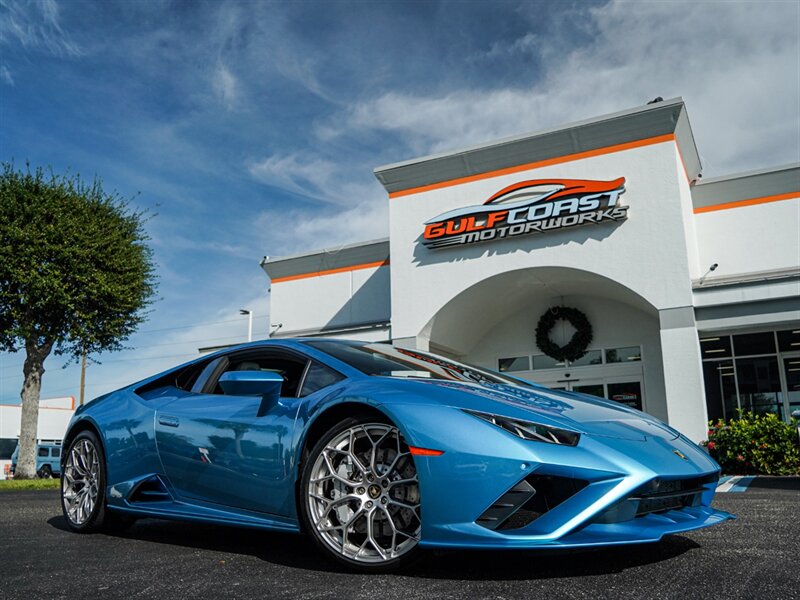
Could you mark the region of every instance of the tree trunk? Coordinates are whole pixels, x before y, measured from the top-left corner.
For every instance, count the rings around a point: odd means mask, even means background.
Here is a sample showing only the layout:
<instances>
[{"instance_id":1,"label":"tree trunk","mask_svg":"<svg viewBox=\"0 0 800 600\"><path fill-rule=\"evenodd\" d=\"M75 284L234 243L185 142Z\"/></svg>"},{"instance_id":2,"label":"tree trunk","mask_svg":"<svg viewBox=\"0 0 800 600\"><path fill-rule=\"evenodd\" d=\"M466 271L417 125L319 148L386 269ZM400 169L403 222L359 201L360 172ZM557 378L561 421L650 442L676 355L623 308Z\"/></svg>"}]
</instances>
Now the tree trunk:
<instances>
[{"instance_id":1,"label":"tree trunk","mask_svg":"<svg viewBox=\"0 0 800 600\"><path fill-rule=\"evenodd\" d=\"M35 342L26 341L26 357L23 367L24 380L21 395L22 402L19 444L19 449L14 477L18 479L32 479L36 477L37 434L41 383L42 376L44 372L44 360L49 354L53 344L47 343L38 347Z\"/></svg>"}]
</instances>

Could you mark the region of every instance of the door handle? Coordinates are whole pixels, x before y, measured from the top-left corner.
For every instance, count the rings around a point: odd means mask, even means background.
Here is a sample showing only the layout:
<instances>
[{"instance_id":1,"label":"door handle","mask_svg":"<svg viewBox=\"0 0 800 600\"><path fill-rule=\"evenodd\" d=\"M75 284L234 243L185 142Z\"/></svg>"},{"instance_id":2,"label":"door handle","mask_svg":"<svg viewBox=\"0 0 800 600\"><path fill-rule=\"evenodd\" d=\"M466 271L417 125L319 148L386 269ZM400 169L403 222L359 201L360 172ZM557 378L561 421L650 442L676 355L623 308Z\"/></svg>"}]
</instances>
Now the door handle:
<instances>
[{"instance_id":1,"label":"door handle","mask_svg":"<svg viewBox=\"0 0 800 600\"><path fill-rule=\"evenodd\" d=\"M179 427L179 419L174 416L164 415L160 415L158 420L161 425L172 427Z\"/></svg>"}]
</instances>

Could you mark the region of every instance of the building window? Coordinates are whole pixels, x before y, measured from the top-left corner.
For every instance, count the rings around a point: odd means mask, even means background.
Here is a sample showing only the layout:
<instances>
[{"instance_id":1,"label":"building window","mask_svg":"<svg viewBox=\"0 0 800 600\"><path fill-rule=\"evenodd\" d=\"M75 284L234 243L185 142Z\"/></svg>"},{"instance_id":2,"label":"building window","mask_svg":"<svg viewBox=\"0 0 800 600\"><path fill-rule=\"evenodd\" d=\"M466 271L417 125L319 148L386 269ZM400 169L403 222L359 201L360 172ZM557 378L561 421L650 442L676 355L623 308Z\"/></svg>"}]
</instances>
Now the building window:
<instances>
[{"instance_id":1,"label":"building window","mask_svg":"<svg viewBox=\"0 0 800 600\"><path fill-rule=\"evenodd\" d=\"M7 460L11 459L14 450L17 446L18 440L15 438L0 438L0 460Z\"/></svg>"},{"instance_id":2,"label":"building window","mask_svg":"<svg viewBox=\"0 0 800 600\"><path fill-rule=\"evenodd\" d=\"M783 360L784 371L786 375L788 407L789 416L795 416L800 418L800 402L800 356L791 356Z\"/></svg>"},{"instance_id":3,"label":"building window","mask_svg":"<svg viewBox=\"0 0 800 600\"><path fill-rule=\"evenodd\" d=\"M703 359L713 359L726 358L732 356L730 336L713 336L700 339L701 353Z\"/></svg>"},{"instance_id":4,"label":"building window","mask_svg":"<svg viewBox=\"0 0 800 600\"><path fill-rule=\"evenodd\" d=\"M783 402L777 356L746 358L736 359L736 368L740 405L743 410L759 413L773 413L784 419Z\"/></svg>"},{"instance_id":5,"label":"building window","mask_svg":"<svg viewBox=\"0 0 800 600\"><path fill-rule=\"evenodd\" d=\"M734 365L732 359L722 361L704 361L703 365L705 388L709 420L728 419L735 416L735 411L738 406Z\"/></svg>"},{"instance_id":6,"label":"building window","mask_svg":"<svg viewBox=\"0 0 800 600\"><path fill-rule=\"evenodd\" d=\"M764 332L762 333L742 334L733 336L735 355L740 356L752 355L773 354L776 352L774 332Z\"/></svg>"},{"instance_id":7,"label":"building window","mask_svg":"<svg viewBox=\"0 0 800 600\"><path fill-rule=\"evenodd\" d=\"M606 363L623 363L633 361L641 361L641 350L639 346L634 346L630 347L626 347L609 349L606 350Z\"/></svg>"},{"instance_id":8,"label":"building window","mask_svg":"<svg viewBox=\"0 0 800 600\"><path fill-rule=\"evenodd\" d=\"M588 350L582 357L574 361L559 361L546 355L541 354L530 357L499 358L499 371L524 370L540 370L589 366L608 364L618 364L641 361L641 346L630 346L626 347Z\"/></svg>"},{"instance_id":9,"label":"building window","mask_svg":"<svg viewBox=\"0 0 800 600\"><path fill-rule=\"evenodd\" d=\"M569 366L582 366L602 364L602 350L589 350L584 356L577 360L571 361Z\"/></svg>"},{"instance_id":10,"label":"building window","mask_svg":"<svg viewBox=\"0 0 800 600\"><path fill-rule=\"evenodd\" d=\"M546 355L536 355L532 357L534 370L558 368L566 366L566 362L562 361L558 361L555 359Z\"/></svg>"},{"instance_id":11,"label":"building window","mask_svg":"<svg viewBox=\"0 0 800 600\"><path fill-rule=\"evenodd\" d=\"M800 352L800 329L740 334L730 336L709 336L700 338L707 406L710 420L735 418L737 409L763 414L772 413L787 421L792 412L800 408L800 371L791 370L800 366L800 358L795 353Z\"/></svg>"},{"instance_id":12,"label":"building window","mask_svg":"<svg viewBox=\"0 0 800 600\"><path fill-rule=\"evenodd\" d=\"M530 370L530 356L519 356L517 357L500 358L498 362L498 369L500 372L523 371Z\"/></svg>"},{"instance_id":13,"label":"building window","mask_svg":"<svg viewBox=\"0 0 800 600\"><path fill-rule=\"evenodd\" d=\"M793 329L795 330L778 331L777 336L779 352L800 352L800 329Z\"/></svg>"}]
</instances>

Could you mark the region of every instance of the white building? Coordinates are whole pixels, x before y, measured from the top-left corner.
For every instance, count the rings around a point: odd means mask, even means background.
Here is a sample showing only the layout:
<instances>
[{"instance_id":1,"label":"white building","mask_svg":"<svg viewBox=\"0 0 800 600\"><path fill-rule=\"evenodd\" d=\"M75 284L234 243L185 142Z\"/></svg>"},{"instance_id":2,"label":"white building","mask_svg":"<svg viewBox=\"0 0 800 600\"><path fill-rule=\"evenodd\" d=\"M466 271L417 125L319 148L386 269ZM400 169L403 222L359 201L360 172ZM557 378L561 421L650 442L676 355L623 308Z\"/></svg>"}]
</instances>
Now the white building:
<instances>
[{"instance_id":1,"label":"white building","mask_svg":"<svg viewBox=\"0 0 800 600\"><path fill-rule=\"evenodd\" d=\"M429 350L547 384L624 401L665 420L697 441L706 438L706 419L732 416L736 407L774 412L785 418L800 405L800 164L702 181L701 165L683 100L674 99L546 131L377 168L374 172L389 194L390 238L265 261L261 264L271 279L271 319L274 336L326 336L393 341L396 345ZM594 334L586 355L572 363L553 360L537 347L534 331L542 314L557 306L575 307L587 316ZM563 345L575 331L564 320L557 322L550 339Z\"/></svg>"},{"instance_id":2,"label":"white building","mask_svg":"<svg viewBox=\"0 0 800 600\"><path fill-rule=\"evenodd\" d=\"M60 444L65 434L69 422L75 410L75 397L63 397L64 398L41 399L39 409L37 434L39 443L53 443ZM20 433L21 417L21 405L0 405L0 479L5 479L11 463L11 456L17 445Z\"/></svg>"}]
</instances>

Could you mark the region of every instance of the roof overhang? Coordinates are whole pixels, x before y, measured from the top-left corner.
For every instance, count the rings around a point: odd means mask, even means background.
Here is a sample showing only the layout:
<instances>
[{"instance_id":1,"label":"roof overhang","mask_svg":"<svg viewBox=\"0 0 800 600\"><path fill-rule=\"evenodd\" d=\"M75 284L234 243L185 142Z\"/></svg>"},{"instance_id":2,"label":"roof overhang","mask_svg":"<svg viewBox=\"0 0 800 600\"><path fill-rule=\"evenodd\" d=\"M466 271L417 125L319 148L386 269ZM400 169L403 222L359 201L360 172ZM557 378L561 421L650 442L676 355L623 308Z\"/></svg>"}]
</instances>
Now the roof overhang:
<instances>
[{"instance_id":1,"label":"roof overhang","mask_svg":"<svg viewBox=\"0 0 800 600\"><path fill-rule=\"evenodd\" d=\"M312 276L329 274L363 268L369 268L389 265L389 242L388 238L379 239L283 257L273 259L266 257L261 261L261 266L270 278L273 283Z\"/></svg>"},{"instance_id":2,"label":"roof overhang","mask_svg":"<svg viewBox=\"0 0 800 600\"><path fill-rule=\"evenodd\" d=\"M703 180L692 188L692 199L695 213L706 212L739 206L782 200L800 197L800 162L776 167Z\"/></svg>"},{"instance_id":3,"label":"roof overhang","mask_svg":"<svg viewBox=\"0 0 800 600\"><path fill-rule=\"evenodd\" d=\"M450 152L436 154L375 168L374 172L389 194L410 193L426 186L458 181L470 177L525 165L535 168L538 163L561 157L577 157L606 148L623 147L642 141L673 136L678 146L689 180L693 182L701 171L701 164L691 129L685 104L681 98L675 98L534 133L499 140Z\"/></svg>"}]
</instances>

